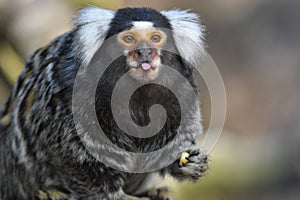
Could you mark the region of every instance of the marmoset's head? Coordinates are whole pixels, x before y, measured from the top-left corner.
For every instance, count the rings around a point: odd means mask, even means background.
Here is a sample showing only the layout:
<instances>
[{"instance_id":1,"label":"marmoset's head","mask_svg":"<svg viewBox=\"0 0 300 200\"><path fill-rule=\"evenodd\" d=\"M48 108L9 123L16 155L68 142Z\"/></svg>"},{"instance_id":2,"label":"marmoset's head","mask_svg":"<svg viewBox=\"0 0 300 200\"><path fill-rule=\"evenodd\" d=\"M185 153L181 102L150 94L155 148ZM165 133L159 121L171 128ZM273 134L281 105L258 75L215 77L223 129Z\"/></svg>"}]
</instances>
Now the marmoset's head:
<instances>
[{"instance_id":1,"label":"marmoset's head","mask_svg":"<svg viewBox=\"0 0 300 200\"><path fill-rule=\"evenodd\" d=\"M198 15L187 11L178 10L162 11L160 12L150 8L126 8L120 9L115 12L96 8L89 8L80 12L75 21L79 28L79 39L81 40L80 49L82 49L82 56L85 63L89 62L93 54L102 44L106 39L115 38L122 49L125 57L127 65L133 77L139 80L152 80L156 78L161 70L164 58L162 56L164 48L171 45L176 52L186 61L193 65L197 65L198 60L204 52L203 29L200 24Z\"/></svg>"},{"instance_id":2,"label":"marmoset's head","mask_svg":"<svg viewBox=\"0 0 300 200\"><path fill-rule=\"evenodd\" d=\"M161 50L167 41L167 35L164 30L170 30L171 26L168 19L163 15L157 11L147 8L125 8L117 11L115 16L112 20L108 36L117 35L117 42L121 45L124 50L124 54L126 57L128 66L132 76L140 80L152 80L156 78L159 72L161 65Z\"/></svg>"},{"instance_id":3,"label":"marmoset's head","mask_svg":"<svg viewBox=\"0 0 300 200\"><path fill-rule=\"evenodd\" d=\"M146 80L150 80L154 79L157 75L160 69L161 61L160 57L161 49L164 45L166 41L167 37L165 33L159 29L154 27L151 22L136 22L133 24L133 28L123 31L118 34L118 41L124 48L124 54L127 58L127 63L130 69L132 75L139 79Z\"/></svg>"}]
</instances>

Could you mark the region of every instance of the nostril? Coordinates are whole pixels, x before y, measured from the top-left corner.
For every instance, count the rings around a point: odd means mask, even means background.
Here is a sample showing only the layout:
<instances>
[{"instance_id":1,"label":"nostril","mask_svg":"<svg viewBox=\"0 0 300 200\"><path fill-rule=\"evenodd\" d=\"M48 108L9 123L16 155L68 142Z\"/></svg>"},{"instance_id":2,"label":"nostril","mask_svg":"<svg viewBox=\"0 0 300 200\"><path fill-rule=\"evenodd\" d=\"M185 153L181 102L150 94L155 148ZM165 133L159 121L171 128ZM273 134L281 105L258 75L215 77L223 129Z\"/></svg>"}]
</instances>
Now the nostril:
<instances>
[{"instance_id":1,"label":"nostril","mask_svg":"<svg viewBox=\"0 0 300 200\"><path fill-rule=\"evenodd\" d=\"M138 50L134 52L136 53L134 54L136 58L138 58L143 54Z\"/></svg>"},{"instance_id":2,"label":"nostril","mask_svg":"<svg viewBox=\"0 0 300 200\"><path fill-rule=\"evenodd\" d=\"M151 49L150 47L147 51L147 55L151 55L153 51L152 47Z\"/></svg>"}]
</instances>

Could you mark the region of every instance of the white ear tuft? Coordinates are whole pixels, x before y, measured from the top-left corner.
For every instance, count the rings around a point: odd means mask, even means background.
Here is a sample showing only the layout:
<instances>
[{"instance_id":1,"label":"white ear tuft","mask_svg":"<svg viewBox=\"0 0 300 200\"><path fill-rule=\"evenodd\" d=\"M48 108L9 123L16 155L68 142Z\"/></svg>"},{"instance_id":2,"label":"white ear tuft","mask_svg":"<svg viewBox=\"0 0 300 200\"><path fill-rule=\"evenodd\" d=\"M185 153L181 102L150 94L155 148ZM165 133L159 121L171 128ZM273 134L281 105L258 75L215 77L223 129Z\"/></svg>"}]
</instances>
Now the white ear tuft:
<instances>
[{"instance_id":1,"label":"white ear tuft","mask_svg":"<svg viewBox=\"0 0 300 200\"><path fill-rule=\"evenodd\" d=\"M181 56L192 64L194 65L198 65L205 51L204 36L204 27L200 23L199 16L195 13L191 13L187 10L171 10L169 11L162 11L161 13L168 18L171 24L172 28L173 35L175 42L175 44Z\"/></svg>"},{"instance_id":2,"label":"white ear tuft","mask_svg":"<svg viewBox=\"0 0 300 200\"><path fill-rule=\"evenodd\" d=\"M115 14L113 11L103 9L95 7L90 7L82 10L75 16L73 20L75 28L78 28L77 39L78 44L75 44L79 51L79 55L82 59L83 63L87 65L90 61L95 53L102 44L105 38L110 27L110 23L113 18Z\"/></svg>"}]
</instances>

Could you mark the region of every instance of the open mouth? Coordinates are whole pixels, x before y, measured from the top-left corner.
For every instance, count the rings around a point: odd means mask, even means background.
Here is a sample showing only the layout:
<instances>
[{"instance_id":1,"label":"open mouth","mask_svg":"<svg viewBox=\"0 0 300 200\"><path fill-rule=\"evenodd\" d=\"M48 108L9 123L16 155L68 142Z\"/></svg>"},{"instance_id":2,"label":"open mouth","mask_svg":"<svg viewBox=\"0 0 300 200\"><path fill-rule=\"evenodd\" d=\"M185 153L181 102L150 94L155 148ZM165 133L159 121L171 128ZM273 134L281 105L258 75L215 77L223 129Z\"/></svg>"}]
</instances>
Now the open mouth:
<instances>
[{"instance_id":1,"label":"open mouth","mask_svg":"<svg viewBox=\"0 0 300 200\"><path fill-rule=\"evenodd\" d=\"M142 62L139 66L145 71L147 71L151 69L152 67L152 65L148 62Z\"/></svg>"},{"instance_id":2,"label":"open mouth","mask_svg":"<svg viewBox=\"0 0 300 200\"><path fill-rule=\"evenodd\" d=\"M158 76L160 69L160 62L159 58L153 59L155 58L137 58L131 57L131 58L127 60L129 68L130 68L131 74L133 77L139 80L147 81L148 80L153 80Z\"/></svg>"},{"instance_id":3,"label":"open mouth","mask_svg":"<svg viewBox=\"0 0 300 200\"><path fill-rule=\"evenodd\" d=\"M155 79L158 75L159 70L159 66L154 64L156 63L154 62L145 61L137 62L136 60L135 65L136 66L131 66L131 71L132 75L138 79L139 80L151 80Z\"/></svg>"}]
</instances>

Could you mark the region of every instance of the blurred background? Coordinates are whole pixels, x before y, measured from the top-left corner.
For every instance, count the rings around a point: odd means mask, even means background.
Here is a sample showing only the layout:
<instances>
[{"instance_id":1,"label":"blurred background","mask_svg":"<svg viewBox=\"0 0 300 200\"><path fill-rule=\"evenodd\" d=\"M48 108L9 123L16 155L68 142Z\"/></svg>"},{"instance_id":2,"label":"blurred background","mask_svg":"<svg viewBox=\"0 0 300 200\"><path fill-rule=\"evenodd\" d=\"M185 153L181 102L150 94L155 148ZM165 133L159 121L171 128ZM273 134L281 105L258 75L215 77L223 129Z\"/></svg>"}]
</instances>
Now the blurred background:
<instances>
[{"instance_id":1,"label":"blurred background","mask_svg":"<svg viewBox=\"0 0 300 200\"><path fill-rule=\"evenodd\" d=\"M103 8L115 10L122 7L138 7L145 6L155 8L159 10L176 8L189 9L200 14L202 22L206 27L206 41L208 45L208 51L216 63L224 79L228 99L227 117L223 133L217 145L212 152L212 168L207 177L197 184L185 183L181 185L169 179L165 182L172 187L178 200L236 200L246 200L250 199L267 200L293 200L300 199L300 47L300 0L202 0L163 0L100 0L0 0L0 108L3 106L13 83L22 69L25 60L38 48L45 45L55 37L71 28L71 18L77 10L88 5L95 5ZM209 124L210 109L209 96L202 93L205 127Z\"/></svg>"}]
</instances>

